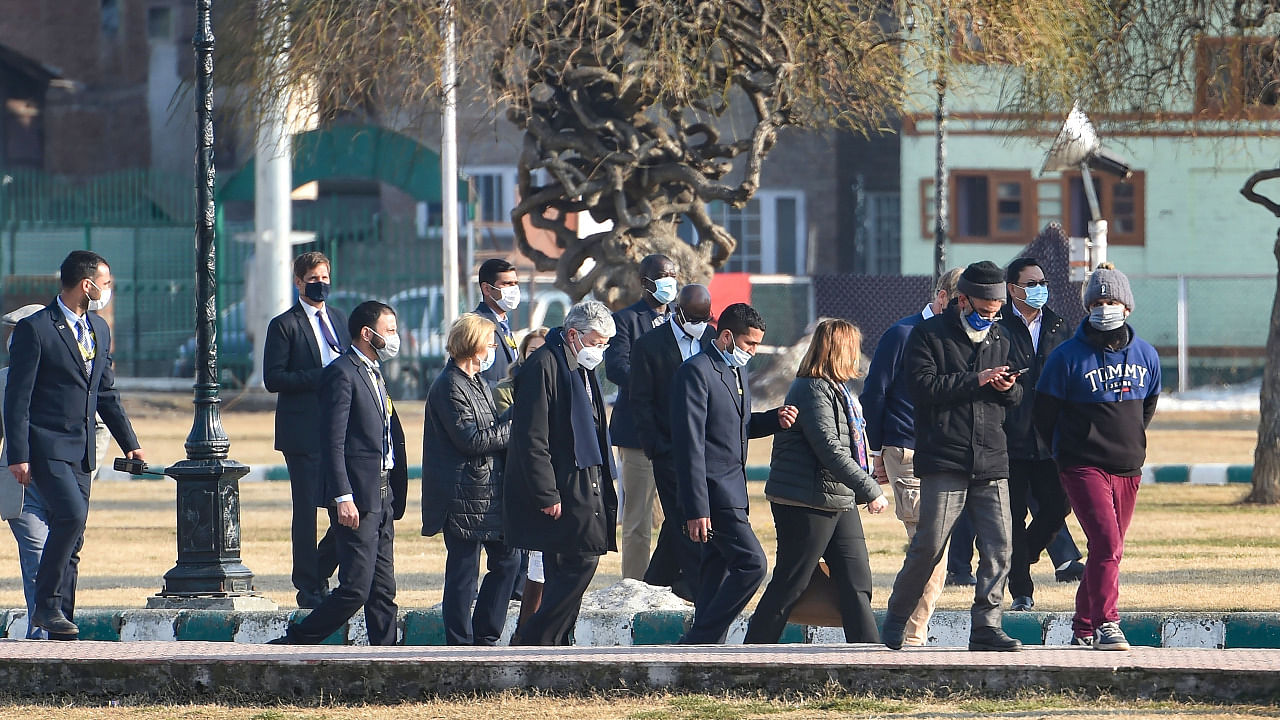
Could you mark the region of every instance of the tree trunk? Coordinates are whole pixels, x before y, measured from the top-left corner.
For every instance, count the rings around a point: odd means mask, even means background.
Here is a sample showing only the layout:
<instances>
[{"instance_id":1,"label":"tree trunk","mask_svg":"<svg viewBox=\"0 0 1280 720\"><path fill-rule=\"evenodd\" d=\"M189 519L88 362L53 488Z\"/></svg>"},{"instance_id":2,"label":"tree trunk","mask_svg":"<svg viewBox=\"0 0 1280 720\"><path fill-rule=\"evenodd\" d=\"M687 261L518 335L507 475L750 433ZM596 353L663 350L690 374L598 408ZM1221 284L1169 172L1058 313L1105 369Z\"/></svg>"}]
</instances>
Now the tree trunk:
<instances>
[{"instance_id":1,"label":"tree trunk","mask_svg":"<svg viewBox=\"0 0 1280 720\"><path fill-rule=\"evenodd\" d=\"M1278 285L1277 296L1273 302L1266 348L1266 362L1260 396L1260 418L1252 479L1252 490L1246 499L1247 503L1274 504L1280 503L1280 285ZM1278 269L1278 282L1280 282L1280 232L1272 252L1276 255Z\"/></svg>"}]
</instances>

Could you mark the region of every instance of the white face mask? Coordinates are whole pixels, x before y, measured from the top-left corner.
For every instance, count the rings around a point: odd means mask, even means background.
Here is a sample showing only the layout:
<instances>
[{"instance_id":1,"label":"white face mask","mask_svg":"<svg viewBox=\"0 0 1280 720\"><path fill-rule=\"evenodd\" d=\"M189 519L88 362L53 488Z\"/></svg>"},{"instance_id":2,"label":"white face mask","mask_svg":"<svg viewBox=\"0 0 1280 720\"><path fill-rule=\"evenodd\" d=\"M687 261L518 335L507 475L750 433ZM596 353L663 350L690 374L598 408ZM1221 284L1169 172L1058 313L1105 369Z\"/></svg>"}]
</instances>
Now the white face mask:
<instances>
[{"instance_id":1,"label":"white face mask","mask_svg":"<svg viewBox=\"0 0 1280 720\"><path fill-rule=\"evenodd\" d=\"M88 311L99 312L105 308L110 301L112 294L112 288L99 288L91 279L89 283L100 290L100 298L96 300L90 298L88 301Z\"/></svg>"},{"instance_id":2,"label":"white face mask","mask_svg":"<svg viewBox=\"0 0 1280 720\"><path fill-rule=\"evenodd\" d=\"M1120 327L1125 321L1125 306L1117 304L1103 304L1095 307L1090 311L1089 322L1095 328L1101 331L1109 331Z\"/></svg>"},{"instance_id":3,"label":"white face mask","mask_svg":"<svg viewBox=\"0 0 1280 720\"><path fill-rule=\"evenodd\" d=\"M650 293L659 304L666 305L676 298L676 279L672 277L665 277L650 281L655 284L655 290Z\"/></svg>"},{"instance_id":4,"label":"white face mask","mask_svg":"<svg viewBox=\"0 0 1280 720\"><path fill-rule=\"evenodd\" d=\"M500 296L493 301L505 312L509 312L515 310L519 305L521 301L521 290L518 285L514 285L500 288L490 285L491 288L499 291Z\"/></svg>"},{"instance_id":5,"label":"white face mask","mask_svg":"<svg viewBox=\"0 0 1280 720\"><path fill-rule=\"evenodd\" d=\"M389 361L397 356L400 346L400 338L397 334L384 337L370 328L371 333L384 341L384 346L380 348L375 348L379 361L384 362Z\"/></svg>"},{"instance_id":6,"label":"white face mask","mask_svg":"<svg viewBox=\"0 0 1280 720\"><path fill-rule=\"evenodd\" d=\"M709 325L708 321L696 322L686 322L682 309L678 309L675 320L678 326L689 336L696 340L702 337Z\"/></svg>"},{"instance_id":7,"label":"white face mask","mask_svg":"<svg viewBox=\"0 0 1280 720\"><path fill-rule=\"evenodd\" d=\"M606 348L598 346L588 346L584 345L575 353L575 357L579 365L589 371L593 370L603 361ZM580 333L577 342L582 342Z\"/></svg>"}]
</instances>

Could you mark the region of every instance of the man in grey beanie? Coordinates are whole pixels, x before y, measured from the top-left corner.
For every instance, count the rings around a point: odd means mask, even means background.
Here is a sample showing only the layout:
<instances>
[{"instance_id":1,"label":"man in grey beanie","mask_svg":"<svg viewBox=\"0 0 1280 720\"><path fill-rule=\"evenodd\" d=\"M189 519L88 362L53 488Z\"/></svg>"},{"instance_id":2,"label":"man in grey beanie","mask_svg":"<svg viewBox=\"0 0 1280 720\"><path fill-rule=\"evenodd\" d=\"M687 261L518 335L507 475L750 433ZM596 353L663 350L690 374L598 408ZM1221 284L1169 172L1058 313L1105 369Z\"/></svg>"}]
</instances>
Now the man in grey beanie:
<instances>
[{"instance_id":1,"label":"man in grey beanie","mask_svg":"<svg viewBox=\"0 0 1280 720\"><path fill-rule=\"evenodd\" d=\"M1003 428L1005 408L1018 403L1022 390L1007 363L1010 344L996 321L1007 294L1002 269L990 261L969 264L958 281L956 297L943 313L920 323L911 331L906 352L908 387L914 406L916 437L915 469L920 481L920 518L889 600L882 635L883 643L894 650L902 647L906 623L942 555L957 519L967 510L976 530L979 558L975 596L971 611L970 650L1017 651L1022 645L1001 630L1003 593L1010 565L1011 533L1006 438Z\"/></svg>"},{"instance_id":2,"label":"man in grey beanie","mask_svg":"<svg viewBox=\"0 0 1280 720\"><path fill-rule=\"evenodd\" d=\"M1076 597L1072 644L1103 650L1128 650L1130 646L1118 623L1119 566L1123 553L1125 536L1133 513L1145 460L1146 428L1152 419L1161 389L1161 362L1155 349L1138 336L1126 321L1135 304L1127 276L1105 263L1092 272L1082 297L1089 314L1072 338L1063 343L1048 357L1036 388L1033 418L1040 436L1051 441L1059 478L1088 540L1089 553Z\"/></svg>"}]
</instances>

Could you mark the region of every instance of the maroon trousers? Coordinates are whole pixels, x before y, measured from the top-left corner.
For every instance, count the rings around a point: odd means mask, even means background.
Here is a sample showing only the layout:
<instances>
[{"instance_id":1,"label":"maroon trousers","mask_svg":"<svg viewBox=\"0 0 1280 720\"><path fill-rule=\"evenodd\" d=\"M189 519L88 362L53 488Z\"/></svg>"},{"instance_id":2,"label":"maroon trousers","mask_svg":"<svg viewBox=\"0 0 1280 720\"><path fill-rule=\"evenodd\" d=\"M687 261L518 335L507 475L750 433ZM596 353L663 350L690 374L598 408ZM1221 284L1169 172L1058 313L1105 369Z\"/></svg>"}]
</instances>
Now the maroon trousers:
<instances>
[{"instance_id":1,"label":"maroon trousers","mask_svg":"<svg viewBox=\"0 0 1280 720\"><path fill-rule=\"evenodd\" d=\"M1132 518L1141 477L1113 475L1095 467L1075 466L1060 470L1060 478L1075 514L1087 538L1088 551L1083 578L1078 587L1073 625L1074 634L1078 637L1092 636L1094 629L1104 622L1118 622L1119 566L1123 554L1124 538Z\"/></svg>"}]
</instances>

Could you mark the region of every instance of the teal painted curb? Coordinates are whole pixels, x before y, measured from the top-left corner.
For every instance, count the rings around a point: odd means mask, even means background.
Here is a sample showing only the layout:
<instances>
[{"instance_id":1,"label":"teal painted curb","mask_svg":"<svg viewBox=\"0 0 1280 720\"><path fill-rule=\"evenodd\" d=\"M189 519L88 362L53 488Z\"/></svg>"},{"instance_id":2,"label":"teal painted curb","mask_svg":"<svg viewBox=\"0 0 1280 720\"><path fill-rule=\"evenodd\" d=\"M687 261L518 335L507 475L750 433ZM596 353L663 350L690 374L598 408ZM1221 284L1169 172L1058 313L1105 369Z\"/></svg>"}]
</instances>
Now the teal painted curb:
<instances>
[{"instance_id":1,"label":"teal painted curb","mask_svg":"<svg viewBox=\"0 0 1280 720\"><path fill-rule=\"evenodd\" d=\"M1227 483L1252 484L1253 465L1230 465L1227 470Z\"/></svg>"},{"instance_id":2,"label":"teal painted curb","mask_svg":"<svg viewBox=\"0 0 1280 720\"><path fill-rule=\"evenodd\" d=\"M1183 465L1166 465L1154 469L1153 474L1155 483L1188 483L1190 480L1190 470L1189 466Z\"/></svg>"},{"instance_id":3,"label":"teal painted curb","mask_svg":"<svg viewBox=\"0 0 1280 720\"><path fill-rule=\"evenodd\" d=\"M279 637L286 625L306 617L308 610L233 612L210 610L125 610L107 608L78 610L74 618L80 629L80 639L104 641L197 641L260 643ZM1135 646L1280 649L1280 613L1263 612L1215 613L1137 612L1121 614L1120 624L1129 642ZM594 613L591 618L581 618L578 630L589 644L676 645L693 620L690 611L645 611L629 615L618 613ZM1003 629L1027 645L1065 645L1071 638L1071 612L1004 612ZM407 609L401 617L403 632L400 644L414 646L440 646L445 644L443 620L438 606L428 609ZM936 646L963 646L969 635L969 613L964 611L937 612L930 625L930 644ZM840 630L788 623L780 639L781 643L837 642L843 637ZM324 640L325 645L354 644L362 633L359 617ZM25 633L25 610L8 610L3 635ZM736 624L730 642L741 642L744 616ZM885 611L877 611L877 623L882 626Z\"/></svg>"}]
</instances>

